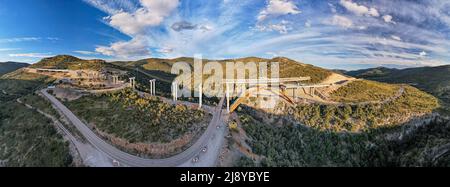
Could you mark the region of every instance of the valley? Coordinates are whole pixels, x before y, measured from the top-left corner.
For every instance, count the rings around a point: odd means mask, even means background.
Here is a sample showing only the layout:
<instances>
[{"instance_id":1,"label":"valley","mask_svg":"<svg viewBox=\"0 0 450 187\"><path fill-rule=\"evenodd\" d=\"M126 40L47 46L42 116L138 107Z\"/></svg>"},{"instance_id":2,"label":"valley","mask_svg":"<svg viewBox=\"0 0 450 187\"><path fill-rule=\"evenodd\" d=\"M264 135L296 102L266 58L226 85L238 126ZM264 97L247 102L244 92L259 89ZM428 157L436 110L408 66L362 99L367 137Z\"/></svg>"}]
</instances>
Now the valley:
<instances>
[{"instance_id":1,"label":"valley","mask_svg":"<svg viewBox=\"0 0 450 187\"><path fill-rule=\"evenodd\" d=\"M101 153L97 160L107 159L111 166L166 166L246 166L444 166L448 165L449 124L445 108L447 104L444 96L424 87L421 83L413 84L409 81L389 81L356 75L348 72L343 75L321 68L284 58L265 59L253 57L218 61L223 67L226 62L256 63L259 69L267 62L279 62L280 88L279 94L283 99L273 100L273 93L267 92L250 93L244 97L231 96L229 101L233 108L228 114L225 97L203 97L201 105L199 98L193 96L172 101L173 89L171 85L176 76L171 74L170 67L183 60L193 68L194 58L160 59L149 59L126 62L108 62L101 60L87 60L65 55L45 59L28 67L9 72L1 77L0 82L2 105L1 115L2 124L29 124L31 120L48 123L48 128L56 132L58 128L41 113L30 110L19 115L11 110L24 110L23 106L17 103L17 99L59 119L70 135ZM68 154L73 160L64 161L65 166L99 166L68 150L77 149L73 142L63 138L64 133L38 135L43 138L54 139L59 143L49 142L64 151L46 159L62 159L61 154ZM27 131L28 135L13 138L21 143L41 132ZM9 137L10 131L18 131L10 125L1 125L3 137ZM0 155L4 165L15 165L21 162L10 162L12 155ZM13 147L4 139L0 139L5 152ZM307 76L306 80L292 83L282 81ZM28 154L18 151L16 154L27 158ZM155 80L155 86L150 86L149 80ZM205 64L215 60L204 60ZM274 103L273 109L266 107Z\"/></svg>"}]
</instances>

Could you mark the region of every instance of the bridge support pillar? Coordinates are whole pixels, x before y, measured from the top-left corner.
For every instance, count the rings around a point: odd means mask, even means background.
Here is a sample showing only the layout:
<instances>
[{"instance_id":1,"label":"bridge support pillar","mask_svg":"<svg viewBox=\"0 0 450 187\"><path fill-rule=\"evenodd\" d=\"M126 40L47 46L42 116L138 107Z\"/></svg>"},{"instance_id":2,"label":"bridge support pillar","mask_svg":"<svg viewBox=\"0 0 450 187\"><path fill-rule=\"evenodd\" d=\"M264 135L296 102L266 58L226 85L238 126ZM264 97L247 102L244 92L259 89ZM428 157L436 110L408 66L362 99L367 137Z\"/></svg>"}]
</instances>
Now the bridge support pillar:
<instances>
[{"instance_id":1,"label":"bridge support pillar","mask_svg":"<svg viewBox=\"0 0 450 187\"><path fill-rule=\"evenodd\" d=\"M150 94L151 96L155 96L156 94L156 79L151 80L149 81L150 83Z\"/></svg>"},{"instance_id":2,"label":"bridge support pillar","mask_svg":"<svg viewBox=\"0 0 450 187\"><path fill-rule=\"evenodd\" d=\"M230 95L229 90L229 85L227 82L226 87L226 93L227 107L227 112L230 113L230 97L229 99Z\"/></svg>"},{"instance_id":3,"label":"bridge support pillar","mask_svg":"<svg viewBox=\"0 0 450 187\"><path fill-rule=\"evenodd\" d=\"M130 83L130 87L134 89L136 86L135 77L131 77L130 79L129 77Z\"/></svg>"},{"instance_id":4,"label":"bridge support pillar","mask_svg":"<svg viewBox=\"0 0 450 187\"><path fill-rule=\"evenodd\" d=\"M112 75L112 83L115 85L119 84L118 83L118 76L114 75L113 77Z\"/></svg>"},{"instance_id":5,"label":"bridge support pillar","mask_svg":"<svg viewBox=\"0 0 450 187\"><path fill-rule=\"evenodd\" d=\"M175 82L173 82L172 85L172 91L173 101L177 101L178 99L178 84Z\"/></svg>"},{"instance_id":6,"label":"bridge support pillar","mask_svg":"<svg viewBox=\"0 0 450 187\"><path fill-rule=\"evenodd\" d=\"M202 98L203 94L202 85L199 85L199 109L203 108L202 107Z\"/></svg>"}]
</instances>

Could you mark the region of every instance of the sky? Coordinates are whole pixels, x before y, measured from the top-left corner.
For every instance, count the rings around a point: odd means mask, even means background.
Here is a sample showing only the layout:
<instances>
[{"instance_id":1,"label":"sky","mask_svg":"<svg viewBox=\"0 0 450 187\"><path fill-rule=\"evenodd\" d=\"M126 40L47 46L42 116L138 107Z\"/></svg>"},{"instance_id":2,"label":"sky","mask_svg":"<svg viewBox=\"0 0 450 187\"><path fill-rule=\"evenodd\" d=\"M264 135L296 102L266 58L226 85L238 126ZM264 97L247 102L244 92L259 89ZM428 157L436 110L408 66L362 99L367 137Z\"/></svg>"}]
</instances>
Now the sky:
<instances>
[{"instance_id":1,"label":"sky","mask_svg":"<svg viewBox=\"0 0 450 187\"><path fill-rule=\"evenodd\" d=\"M45 57L67 54L87 59L99 58L107 60L135 60L153 57L161 58L190 57L199 54L208 59L222 59L252 56L268 58L282 56L294 59L301 62L332 69L358 69L382 66L401 68L423 66L434 66L450 64L450 1L444 0L281 0L38 0L0 0L0 61L13 61L34 63Z\"/></svg>"}]
</instances>

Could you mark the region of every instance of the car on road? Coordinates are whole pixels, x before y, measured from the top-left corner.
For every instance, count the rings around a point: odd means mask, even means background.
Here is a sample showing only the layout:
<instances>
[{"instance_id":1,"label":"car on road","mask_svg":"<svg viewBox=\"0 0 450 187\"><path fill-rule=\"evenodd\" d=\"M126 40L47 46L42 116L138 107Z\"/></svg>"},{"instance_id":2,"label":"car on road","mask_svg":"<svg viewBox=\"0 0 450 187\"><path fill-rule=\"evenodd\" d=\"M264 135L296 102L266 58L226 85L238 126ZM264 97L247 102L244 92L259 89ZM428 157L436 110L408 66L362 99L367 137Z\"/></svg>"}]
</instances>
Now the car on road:
<instances>
[{"instance_id":1,"label":"car on road","mask_svg":"<svg viewBox=\"0 0 450 187\"><path fill-rule=\"evenodd\" d=\"M199 161L199 157L197 155L196 157L192 159L193 164L194 163L197 163Z\"/></svg>"},{"instance_id":2,"label":"car on road","mask_svg":"<svg viewBox=\"0 0 450 187\"><path fill-rule=\"evenodd\" d=\"M204 153L208 152L207 151L207 147L205 147L207 146L203 147L201 151Z\"/></svg>"},{"instance_id":3,"label":"car on road","mask_svg":"<svg viewBox=\"0 0 450 187\"><path fill-rule=\"evenodd\" d=\"M119 161L115 160L113 160L113 166L118 167L120 167L121 166Z\"/></svg>"}]
</instances>

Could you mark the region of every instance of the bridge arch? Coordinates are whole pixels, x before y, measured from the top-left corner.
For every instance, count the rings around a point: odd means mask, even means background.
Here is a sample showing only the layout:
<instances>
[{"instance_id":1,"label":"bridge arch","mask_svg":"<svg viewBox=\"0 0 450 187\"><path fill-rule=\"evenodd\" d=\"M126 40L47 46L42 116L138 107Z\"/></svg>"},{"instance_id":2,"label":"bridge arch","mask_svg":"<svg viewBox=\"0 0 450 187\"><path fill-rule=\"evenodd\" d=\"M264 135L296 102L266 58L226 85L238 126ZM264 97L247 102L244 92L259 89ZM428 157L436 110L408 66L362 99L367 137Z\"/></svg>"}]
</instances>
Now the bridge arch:
<instances>
[{"instance_id":1,"label":"bridge arch","mask_svg":"<svg viewBox=\"0 0 450 187\"><path fill-rule=\"evenodd\" d=\"M246 99L250 97L252 93L259 93L262 91L266 91L269 93L273 94L273 96L278 96L284 101L289 104L294 104L294 101L286 95L283 89L274 89L270 87L264 86L256 86L247 89L239 94L238 99L231 105L229 109L229 113L231 113L235 111L239 105L243 103L245 100Z\"/></svg>"}]
</instances>

